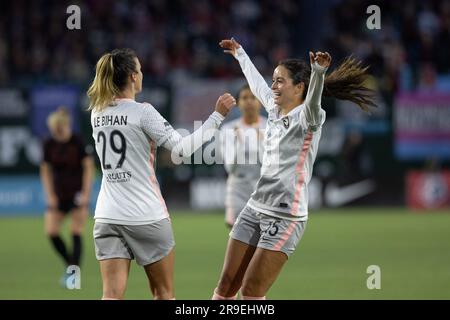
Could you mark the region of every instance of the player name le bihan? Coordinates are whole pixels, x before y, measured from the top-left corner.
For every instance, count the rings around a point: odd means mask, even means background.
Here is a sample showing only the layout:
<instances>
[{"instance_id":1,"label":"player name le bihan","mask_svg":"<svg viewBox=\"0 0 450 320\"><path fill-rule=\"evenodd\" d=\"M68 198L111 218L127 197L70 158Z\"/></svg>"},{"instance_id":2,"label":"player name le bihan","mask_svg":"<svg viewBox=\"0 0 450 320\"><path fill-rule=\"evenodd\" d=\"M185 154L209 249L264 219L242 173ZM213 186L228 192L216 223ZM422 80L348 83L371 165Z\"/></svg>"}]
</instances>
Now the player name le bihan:
<instances>
[{"instance_id":1,"label":"player name le bihan","mask_svg":"<svg viewBox=\"0 0 450 320\"><path fill-rule=\"evenodd\" d=\"M101 116L95 117L93 123L95 128L97 127L108 126L117 125L122 126L127 125L127 115L118 115L112 116L114 115L110 115L106 116Z\"/></svg>"}]
</instances>

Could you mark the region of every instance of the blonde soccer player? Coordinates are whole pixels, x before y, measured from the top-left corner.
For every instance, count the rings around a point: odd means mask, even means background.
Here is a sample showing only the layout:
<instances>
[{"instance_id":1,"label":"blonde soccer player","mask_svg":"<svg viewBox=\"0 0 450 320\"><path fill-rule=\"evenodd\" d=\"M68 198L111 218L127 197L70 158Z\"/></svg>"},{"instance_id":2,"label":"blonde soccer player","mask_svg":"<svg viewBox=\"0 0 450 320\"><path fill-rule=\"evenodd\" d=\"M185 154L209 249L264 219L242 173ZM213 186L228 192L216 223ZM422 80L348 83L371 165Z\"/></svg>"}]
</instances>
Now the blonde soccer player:
<instances>
[{"instance_id":1,"label":"blonde soccer player","mask_svg":"<svg viewBox=\"0 0 450 320\"><path fill-rule=\"evenodd\" d=\"M143 76L139 60L132 49L117 49L103 55L97 63L95 77L88 91L90 102L91 122L97 153L101 162L103 177L95 211L94 238L96 257L99 261L103 284L103 299L124 299L130 265L132 258L145 270L154 299L174 299L173 277L174 255L173 249L175 244L169 214L156 177L155 171L156 147L161 146L172 151L172 156L188 157L204 143L211 139L214 133L235 103L234 98L229 94L222 95L217 101L214 111L199 129L190 135L183 137L165 120L151 104L135 102L135 95L141 91Z\"/></svg>"},{"instance_id":2,"label":"blonde soccer player","mask_svg":"<svg viewBox=\"0 0 450 320\"><path fill-rule=\"evenodd\" d=\"M272 87L268 86L253 64L240 44L232 39L220 41L220 47L237 59L254 95L259 99L268 112L268 119L265 134L265 147L261 172L255 191L239 216L231 231L221 276L213 295L213 299L235 299L239 289L243 299L265 299L266 294L276 279L289 256L293 253L305 230L308 217L308 184L310 180L325 117L325 113L321 105L322 94L341 99L350 100L365 110L374 105L370 90L363 84L367 77L366 70L352 59L348 59L329 75L325 75L331 61L331 56L326 52L310 53L309 64L299 59L289 59L280 62L273 72Z\"/></svg>"},{"instance_id":3,"label":"blonde soccer player","mask_svg":"<svg viewBox=\"0 0 450 320\"><path fill-rule=\"evenodd\" d=\"M40 174L46 196L47 208L45 215L45 231L51 242L53 247L64 262L66 267L70 265L80 265L82 254L82 238L85 225L88 215L88 209L94 169L94 163L92 155L80 136L73 133L71 127L71 116L64 107L60 107L48 116L47 123L51 136L44 141L43 148L43 160L40 166ZM68 249L61 235L61 228L66 217L70 217L71 222L70 229L72 240L72 251ZM64 270L64 274L60 281L61 285L65 287L68 274Z\"/></svg>"},{"instance_id":4,"label":"blonde soccer player","mask_svg":"<svg viewBox=\"0 0 450 320\"><path fill-rule=\"evenodd\" d=\"M240 89L237 95L237 104L241 113L241 117L226 123L221 127L222 149L225 169L228 173L225 204L225 223L230 228L233 226L239 214L245 206L255 188L260 175L264 131L267 119L260 115L261 104L251 91L249 85L244 85Z\"/></svg>"}]
</instances>

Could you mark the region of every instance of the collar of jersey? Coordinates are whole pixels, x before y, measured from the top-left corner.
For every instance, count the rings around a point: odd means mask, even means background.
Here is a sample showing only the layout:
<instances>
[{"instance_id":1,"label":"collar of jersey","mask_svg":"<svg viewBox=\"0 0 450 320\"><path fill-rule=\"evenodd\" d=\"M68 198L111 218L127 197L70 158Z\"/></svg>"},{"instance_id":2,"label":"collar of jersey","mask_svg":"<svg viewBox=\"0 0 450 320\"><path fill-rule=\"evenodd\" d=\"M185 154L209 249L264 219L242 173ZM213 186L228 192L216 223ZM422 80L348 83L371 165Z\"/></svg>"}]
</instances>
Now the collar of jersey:
<instances>
[{"instance_id":1,"label":"collar of jersey","mask_svg":"<svg viewBox=\"0 0 450 320\"><path fill-rule=\"evenodd\" d=\"M116 98L113 100L117 102L126 101L130 102L134 102L136 101L130 98Z\"/></svg>"},{"instance_id":2,"label":"collar of jersey","mask_svg":"<svg viewBox=\"0 0 450 320\"><path fill-rule=\"evenodd\" d=\"M297 113L301 111L304 104L304 103L301 104L293 108L288 114L284 115L282 115L280 110L278 108L278 119L281 119L285 117L292 116Z\"/></svg>"}]
</instances>

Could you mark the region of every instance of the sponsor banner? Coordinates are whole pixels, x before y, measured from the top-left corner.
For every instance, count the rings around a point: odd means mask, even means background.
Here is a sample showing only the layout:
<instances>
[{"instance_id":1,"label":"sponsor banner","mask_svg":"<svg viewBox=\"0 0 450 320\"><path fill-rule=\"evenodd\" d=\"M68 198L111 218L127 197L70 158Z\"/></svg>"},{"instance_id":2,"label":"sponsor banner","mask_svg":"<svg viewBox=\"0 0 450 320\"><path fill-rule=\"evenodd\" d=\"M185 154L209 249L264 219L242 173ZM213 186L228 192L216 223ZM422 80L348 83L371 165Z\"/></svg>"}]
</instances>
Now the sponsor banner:
<instances>
[{"instance_id":1,"label":"sponsor banner","mask_svg":"<svg viewBox=\"0 0 450 320\"><path fill-rule=\"evenodd\" d=\"M44 189L43 188L39 176L4 176L0 178L0 215L8 216L17 215L42 215L46 208ZM101 178L98 178L94 183L91 196L90 209L94 210L96 201L100 188Z\"/></svg>"},{"instance_id":2,"label":"sponsor banner","mask_svg":"<svg viewBox=\"0 0 450 320\"><path fill-rule=\"evenodd\" d=\"M50 135L47 126L47 119L48 115L59 107L62 106L66 107L72 118L72 129L75 133L79 133L79 114L77 106L78 104L79 92L76 87L65 85L58 86L37 86L32 89L30 93L30 103L32 111L31 124L33 134L41 138Z\"/></svg>"},{"instance_id":3,"label":"sponsor banner","mask_svg":"<svg viewBox=\"0 0 450 320\"><path fill-rule=\"evenodd\" d=\"M435 209L450 208L450 173L449 169L444 171L435 172L417 171L409 171L406 177L406 198L407 206L412 209Z\"/></svg>"},{"instance_id":4,"label":"sponsor banner","mask_svg":"<svg viewBox=\"0 0 450 320\"><path fill-rule=\"evenodd\" d=\"M0 119L23 118L27 116L28 105L23 96L23 91L16 89L0 89Z\"/></svg>"},{"instance_id":5,"label":"sponsor banner","mask_svg":"<svg viewBox=\"0 0 450 320\"><path fill-rule=\"evenodd\" d=\"M227 190L225 178L195 178L190 185L190 206L192 209L205 210L221 209L222 211L225 207L225 199ZM322 207L323 201L321 192L322 186L320 179L313 177L309 184L309 208L314 210ZM341 199L340 195L334 195L338 202ZM343 205L340 201L338 205Z\"/></svg>"},{"instance_id":6,"label":"sponsor banner","mask_svg":"<svg viewBox=\"0 0 450 320\"><path fill-rule=\"evenodd\" d=\"M226 180L222 178L196 178L191 182L190 187L190 205L192 209L198 209L202 210L213 209L224 209L226 190Z\"/></svg>"},{"instance_id":7,"label":"sponsor banner","mask_svg":"<svg viewBox=\"0 0 450 320\"><path fill-rule=\"evenodd\" d=\"M395 131L395 153L398 158L404 160L421 160L431 157L436 157L450 159L450 93L402 93L397 96L395 100L395 111L394 115Z\"/></svg>"},{"instance_id":8,"label":"sponsor banner","mask_svg":"<svg viewBox=\"0 0 450 320\"><path fill-rule=\"evenodd\" d=\"M32 135L28 127L26 126L0 126L0 171L11 173L11 170L18 171L25 171L30 169L35 170L35 166L39 165L42 157L42 152L41 141Z\"/></svg>"}]
</instances>

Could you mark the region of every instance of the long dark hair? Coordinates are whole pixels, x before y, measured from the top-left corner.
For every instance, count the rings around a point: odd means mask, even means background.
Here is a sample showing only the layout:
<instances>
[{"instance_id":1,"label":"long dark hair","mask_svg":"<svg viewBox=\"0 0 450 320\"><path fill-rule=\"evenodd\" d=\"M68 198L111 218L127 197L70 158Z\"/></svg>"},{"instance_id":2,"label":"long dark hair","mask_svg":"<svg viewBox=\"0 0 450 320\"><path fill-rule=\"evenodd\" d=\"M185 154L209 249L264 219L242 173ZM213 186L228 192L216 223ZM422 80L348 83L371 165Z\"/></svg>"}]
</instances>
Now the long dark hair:
<instances>
[{"instance_id":1,"label":"long dark hair","mask_svg":"<svg viewBox=\"0 0 450 320\"><path fill-rule=\"evenodd\" d=\"M370 112L370 107L376 107L374 100L374 91L367 86L366 81L368 77L368 66L363 67L361 61L357 61L352 57L347 57L344 61L325 78L323 96L333 97L342 100L348 100L358 105L363 111ZM303 100L306 96L311 72L310 64L301 59L286 59L281 61L278 65L284 66L289 72L294 85L304 82L305 87L303 95Z\"/></svg>"}]
</instances>

